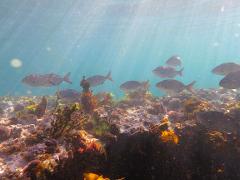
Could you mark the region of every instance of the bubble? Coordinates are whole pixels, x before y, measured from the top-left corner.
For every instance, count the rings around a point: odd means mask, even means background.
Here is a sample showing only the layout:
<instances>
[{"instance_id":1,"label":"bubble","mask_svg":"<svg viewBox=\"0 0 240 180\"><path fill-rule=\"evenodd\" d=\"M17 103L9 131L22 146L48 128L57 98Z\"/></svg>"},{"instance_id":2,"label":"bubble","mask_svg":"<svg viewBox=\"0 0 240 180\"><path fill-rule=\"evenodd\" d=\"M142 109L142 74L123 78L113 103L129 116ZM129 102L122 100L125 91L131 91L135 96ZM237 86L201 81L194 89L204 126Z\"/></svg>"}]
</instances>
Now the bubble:
<instances>
[{"instance_id":1,"label":"bubble","mask_svg":"<svg viewBox=\"0 0 240 180\"><path fill-rule=\"evenodd\" d=\"M52 50L51 47L47 47L46 50L49 52Z\"/></svg>"},{"instance_id":2,"label":"bubble","mask_svg":"<svg viewBox=\"0 0 240 180\"><path fill-rule=\"evenodd\" d=\"M218 42L214 42L213 45L214 47L218 47L220 44Z\"/></svg>"},{"instance_id":3,"label":"bubble","mask_svg":"<svg viewBox=\"0 0 240 180\"><path fill-rule=\"evenodd\" d=\"M33 94L32 93L32 91L31 90L27 90L26 94L27 93L29 95Z\"/></svg>"},{"instance_id":4,"label":"bubble","mask_svg":"<svg viewBox=\"0 0 240 180\"><path fill-rule=\"evenodd\" d=\"M240 34L239 33L235 33L234 37L235 36L237 38L239 38Z\"/></svg>"},{"instance_id":5,"label":"bubble","mask_svg":"<svg viewBox=\"0 0 240 180\"><path fill-rule=\"evenodd\" d=\"M14 68L20 68L22 65L22 61L19 59L15 58L10 61L10 65Z\"/></svg>"},{"instance_id":6,"label":"bubble","mask_svg":"<svg viewBox=\"0 0 240 180\"><path fill-rule=\"evenodd\" d=\"M225 10L225 6L222 6L221 8L221 12L224 12Z\"/></svg>"}]
</instances>

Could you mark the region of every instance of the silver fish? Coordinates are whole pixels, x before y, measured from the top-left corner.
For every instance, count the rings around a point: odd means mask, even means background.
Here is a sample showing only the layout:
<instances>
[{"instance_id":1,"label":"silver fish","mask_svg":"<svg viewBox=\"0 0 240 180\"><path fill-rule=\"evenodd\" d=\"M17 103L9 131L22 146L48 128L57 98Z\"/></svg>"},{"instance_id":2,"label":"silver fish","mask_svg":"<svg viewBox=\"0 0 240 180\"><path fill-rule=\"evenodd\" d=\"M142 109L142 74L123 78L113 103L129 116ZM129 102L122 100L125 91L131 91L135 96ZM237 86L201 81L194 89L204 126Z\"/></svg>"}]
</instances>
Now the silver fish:
<instances>
[{"instance_id":1,"label":"silver fish","mask_svg":"<svg viewBox=\"0 0 240 180\"><path fill-rule=\"evenodd\" d=\"M240 88L240 71L236 71L238 72L234 72L230 73L223 78L220 82L219 85L224 88L227 89L236 89Z\"/></svg>"},{"instance_id":2,"label":"silver fish","mask_svg":"<svg viewBox=\"0 0 240 180\"><path fill-rule=\"evenodd\" d=\"M79 101L80 99L80 97L81 93L73 89L66 89L64 90L58 91L56 94L58 98L63 100L70 101Z\"/></svg>"},{"instance_id":3,"label":"silver fish","mask_svg":"<svg viewBox=\"0 0 240 180\"><path fill-rule=\"evenodd\" d=\"M184 85L182 82L175 80L167 79L169 80L164 80L156 84L156 87L159 89L164 91L169 94L173 94L181 92L184 90L189 90L187 91L193 92L193 86L196 82L194 81L188 85Z\"/></svg>"},{"instance_id":4,"label":"silver fish","mask_svg":"<svg viewBox=\"0 0 240 180\"><path fill-rule=\"evenodd\" d=\"M111 72L109 72L106 76L98 75L93 76L86 79L89 83L91 87L94 87L104 84L105 81L108 80L113 81L112 77L111 76Z\"/></svg>"},{"instance_id":5,"label":"silver fish","mask_svg":"<svg viewBox=\"0 0 240 180\"><path fill-rule=\"evenodd\" d=\"M149 86L149 81L140 82L138 81L128 81L124 83L120 86L120 89L127 92L132 91L144 90L148 90L148 89L150 85Z\"/></svg>"},{"instance_id":6,"label":"silver fish","mask_svg":"<svg viewBox=\"0 0 240 180\"><path fill-rule=\"evenodd\" d=\"M178 71L174 69L176 68L165 66L160 66L153 70L153 73L158 76L162 78L173 78L177 76L177 75L182 76L182 73L184 69L183 67L181 70Z\"/></svg>"},{"instance_id":7,"label":"silver fish","mask_svg":"<svg viewBox=\"0 0 240 180\"><path fill-rule=\"evenodd\" d=\"M221 64L213 69L212 72L213 73L218 75L222 75L224 76L228 75L228 74L233 72L240 71L240 65L235 63L229 62L231 63L225 63Z\"/></svg>"},{"instance_id":8,"label":"silver fish","mask_svg":"<svg viewBox=\"0 0 240 180\"><path fill-rule=\"evenodd\" d=\"M45 75L33 74L29 75L22 79L22 83L26 84L33 87L47 87L56 86L60 84L64 81L71 84L72 83L69 78L70 74L71 73L67 73L64 77L62 77L56 74L52 73L50 74L43 74Z\"/></svg>"},{"instance_id":9,"label":"silver fish","mask_svg":"<svg viewBox=\"0 0 240 180\"><path fill-rule=\"evenodd\" d=\"M181 63L181 58L178 56L173 56L169 58L166 62L167 65L176 67L177 66L181 66L182 62Z\"/></svg>"}]
</instances>

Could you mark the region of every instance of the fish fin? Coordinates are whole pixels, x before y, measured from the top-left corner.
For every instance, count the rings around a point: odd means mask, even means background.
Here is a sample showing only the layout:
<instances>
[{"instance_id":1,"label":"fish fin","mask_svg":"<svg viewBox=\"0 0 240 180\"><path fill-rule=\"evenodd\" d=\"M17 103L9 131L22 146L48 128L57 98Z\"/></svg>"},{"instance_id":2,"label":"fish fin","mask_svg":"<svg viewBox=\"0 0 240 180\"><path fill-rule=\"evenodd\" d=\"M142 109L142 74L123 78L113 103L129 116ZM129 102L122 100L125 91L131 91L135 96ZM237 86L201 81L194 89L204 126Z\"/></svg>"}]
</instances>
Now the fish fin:
<instances>
[{"instance_id":1,"label":"fish fin","mask_svg":"<svg viewBox=\"0 0 240 180\"><path fill-rule=\"evenodd\" d=\"M69 78L69 76L72 74L70 72L66 74L63 79L64 81L70 84L72 84L72 82Z\"/></svg>"},{"instance_id":2,"label":"fish fin","mask_svg":"<svg viewBox=\"0 0 240 180\"><path fill-rule=\"evenodd\" d=\"M107 79L113 82L113 80L111 76L111 72L110 70L106 77L106 79Z\"/></svg>"},{"instance_id":3,"label":"fish fin","mask_svg":"<svg viewBox=\"0 0 240 180\"><path fill-rule=\"evenodd\" d=\"M183 76L183 72L184 68L182 68L182 69L178 71L178 74L181 76Z\"/></svg>"},{"instance_id":4,"label":"fish fin","mask_svg":"<svg viewBox=\"0 0 240 180\"><path fill-rule=\"evenodd\" d=\"M197 81L193 81L193 82L186 86L186 89L190 92L194 93L194 91L193 87L196 82Z\"/></svg>"}]
</instances>

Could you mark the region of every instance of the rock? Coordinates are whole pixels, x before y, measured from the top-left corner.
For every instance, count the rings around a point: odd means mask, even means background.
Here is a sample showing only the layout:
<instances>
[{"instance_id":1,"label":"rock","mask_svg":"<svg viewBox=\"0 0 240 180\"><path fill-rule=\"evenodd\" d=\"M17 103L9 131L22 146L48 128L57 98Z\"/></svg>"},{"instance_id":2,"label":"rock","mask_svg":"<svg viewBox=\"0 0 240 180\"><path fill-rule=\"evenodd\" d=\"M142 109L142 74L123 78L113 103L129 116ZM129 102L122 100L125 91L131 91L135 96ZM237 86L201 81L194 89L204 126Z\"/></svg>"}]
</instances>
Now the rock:
<instances>
[{"instance_id":1,"label":"rock","mask_svg":"<svg viewBox=\"0 0 240 180\"><path fill-rule=\"evenodd\" d=\"M10 139L11 132L12 131L8 128L4 126L0 126L0 142L7 140L9 137Z\"/></svg>"},{"instance_id":2,"label":"rock","mask_svg":"<svg viewBox=\"0 0 240 180\"><path fill-rule=\"evenodd\" d=\"M24 110L24 106L20 104L16 104L14 107L14 112L20 111Z\"/></svg>"}]
</instances>

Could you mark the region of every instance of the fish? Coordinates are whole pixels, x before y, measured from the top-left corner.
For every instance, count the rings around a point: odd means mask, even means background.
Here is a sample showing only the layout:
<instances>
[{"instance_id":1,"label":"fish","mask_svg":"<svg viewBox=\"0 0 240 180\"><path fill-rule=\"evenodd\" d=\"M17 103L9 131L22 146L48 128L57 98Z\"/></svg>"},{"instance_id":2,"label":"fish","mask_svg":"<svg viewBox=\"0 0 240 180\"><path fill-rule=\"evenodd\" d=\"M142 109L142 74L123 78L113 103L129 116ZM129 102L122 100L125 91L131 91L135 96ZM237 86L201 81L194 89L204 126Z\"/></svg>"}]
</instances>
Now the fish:
<instances>
[{"instance_id":1,"label":"fish","mask_svg":"<svg viewBox=\"0 0 240 180\"><path fill-rule=\"evenodd\" d=\"M149 81L145 81L141 82L137 81L128 81L124 83L120 86L120 89L126 92L136 91L141 90L146 90L148 89L150 85L149 86Z\"/></svg>"},{"instance_id":2,"label":"fish","mask_svg":"<svg viewBox=\"0 0 240 180\"><path fill-rule=\"evenodd\" d=\"M236 71L238 72L233 72L227 75L219 82L219 86L220 86L226 89L239 89L240 87L240 71Z\"/></svg>"},{"instance_id":3,"label":"fish","mask_svg":"<svg viewBox=\"0 0 240 180\"><path fill-rule=\"evenodd\" d=\"M211 72L214 74L219 75L225 76L228 75L228 74L233 72L240 71L240 65L232 62L228 62L230 63L224 63L219 65L213 69L212 70Z\"/></svg>"},{"instance_id":4,"label":"fish","mask_svg":"<svg viewBox=\"0 0 240 180\"><path fill-rule=\"evenodd\" d=\"M42 75L38 74L32 74L27 76L22 79L22 83L26 84L33 87L47 87L56 86L62 83L62 82L66 82L70 84L72 84L71 80L69 79L70 73L68 73L63 77L62 77L59 75L52 73L50 74L46 74Z\"/></svg>"},{"instance_id":5,"label":"fish","mask_svg":"<svg viewBox=\"0 0 240 180\"><path fill-rule=\"evenodd\" d=\"M175 67L177 66L181 66L182 65L181 58L178 56L173 56L169 58L166 62L167 65Z\"/></svg>"},{"instance_id":6,"label":"fish","mask_svg":"<svg viewBox=\"0 0 240 180\"><path fill-rule=\"evenodd\" d=\"M88 81L91 87L94 87L104 84L105 81L108 80L112 81L113 83L113 80L111 76L111 72L109 72L106 76L98 75L92 76L86 79L87 83Z\"/></svg>"},{"instance_id":7,"label":"fish","mask_svg":"<svg viewBox=\"0 0 240 180\"><path fill-rule=\"evenodd\" d=\"M74 101L79 101L80 99L80 97L81 93L73 89L67 89L63 90L56 92L57 97L60 99L73 102Z\"/></svg>"},{"instance_id":8,"label":"fish","mask_svg":"<svg viewBox=\"0 0 240 180\"><path fill-rule=\"evenodd\" d=\"M182 73L184 69L183 67L181 70L178 71L174 69L176 68L165 66L160 66L153 70L153 73L158 76L162 78L173 78L177 76L177 75L182 76Z\"/></svg>"},{"instance_id":9,"label":"fish","mask_svg":"<svg viewBox=\"0 0 240 180\"><path fill-rule=\"evenodd\" d=\"M193 93L194 91L193 92L193 87L196 82L197 81L194 81L188 85L185 85L181 82L176 80L168 79L166 80L164 80L156 84L156 87L159 89L164 91L169 94L174 94L182 92L184 90L188 90L188 91Z\"/></svg>"}]
</instances>

